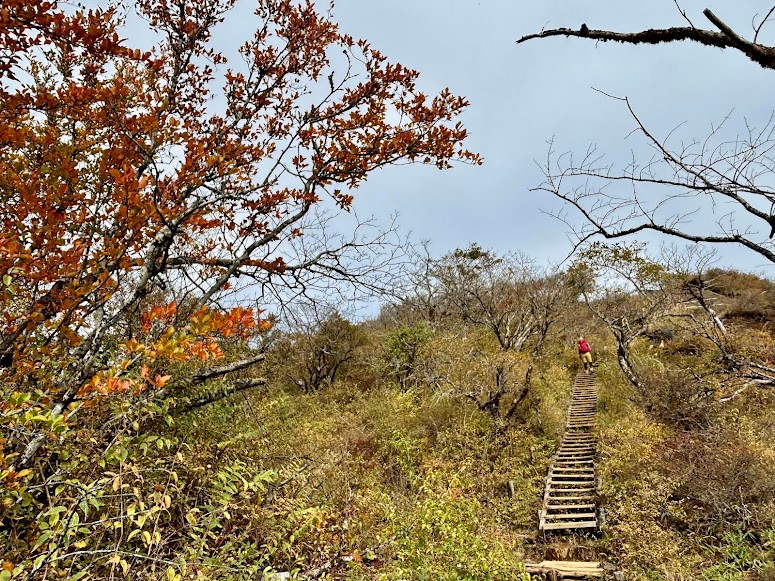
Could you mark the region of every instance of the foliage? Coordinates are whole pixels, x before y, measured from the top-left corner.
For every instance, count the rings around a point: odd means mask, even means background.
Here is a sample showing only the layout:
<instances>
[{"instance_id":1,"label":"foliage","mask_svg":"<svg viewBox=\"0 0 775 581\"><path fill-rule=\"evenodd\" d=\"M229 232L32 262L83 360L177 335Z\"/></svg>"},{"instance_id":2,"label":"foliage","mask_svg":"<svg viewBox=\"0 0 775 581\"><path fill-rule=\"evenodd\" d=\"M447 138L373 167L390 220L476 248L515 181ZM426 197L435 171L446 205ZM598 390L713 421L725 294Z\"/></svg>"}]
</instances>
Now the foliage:
<instances>
[{"instance_id":1,"label":"foliage","mask_svg":"<svg viewBox=\"0 0 775 581\"><path fill-rule=\"evenodd\" d=\"M253 574L270 557L249 536L250 505L260 501L274 475L235 458L211 472L211 462L191 461L189 443L175 436L175 424L185 413L267 382L248 369L264 360L272 318L255 305L234 303L253 284L262 298L283 298L325 277L352 281L349 259L365 254L364 241L342 242L320 234L323 213L350 210L354 192L375 169L399 162L419 162L447 169L455 160L477 163L480 158L461 147L467 132L454 120L468 103L446 90L429 99L417 89L417 72L390 62L367 42L341 33L334 22L308 2L261 0L254 9L256 33L241 46L233 66L213 46L214 35L235 4L235 0L141 0L132 6L109 3L90 9L64 3L9 0L0 11L0 218L0 307L4 315L0 328L0 487L4 575L98 577L212 575L218 568L234 576ZM139 17L135 25L155 40L147 53L128 45L122 15L133 6Z\"/></svg>"},{"instance_id":2,"label":"foliage","mask_svg":"<svg viewBox=\"0 0 775 581\"><path fill-rule=\"evenodd\" d=\"M346 378L358 355L358 350L366 344L367 338L363 330L344 318L338 312L334 312L316 324L312 324L311 328L290 334L282 340L283 345L278 348L288 368L288 375L293 379L293 383L309 394L333 383L338 377Z\"/></svg>"},{"instance_id":3,"label":"foliage","mask_svg":"<svg viewBox=\"0 0 775 581\"><path fill-rule=\"evenodd\" d=\"M402 325L391 331L385 338L384 343L385 355L389 374L397 380L402 389L407 389L415 377L419 365L428 354L428 344L433 335L430 329L422 322L411 325Z\"/></svg>"}]
</instances>

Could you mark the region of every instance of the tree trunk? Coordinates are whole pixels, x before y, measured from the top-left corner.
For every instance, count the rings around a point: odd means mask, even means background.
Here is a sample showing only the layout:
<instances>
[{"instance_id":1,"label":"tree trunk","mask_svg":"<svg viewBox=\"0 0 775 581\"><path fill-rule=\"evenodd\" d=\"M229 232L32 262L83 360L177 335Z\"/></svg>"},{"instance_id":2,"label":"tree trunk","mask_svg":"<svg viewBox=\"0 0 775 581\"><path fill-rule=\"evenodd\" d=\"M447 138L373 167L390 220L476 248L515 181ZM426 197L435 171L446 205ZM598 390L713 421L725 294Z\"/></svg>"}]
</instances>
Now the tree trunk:
<instances>
[{"instance_id":1,"label":"tree trunk","mask_svg":"<svg viewBox=\"0 0 775 581\"><path fill-rule=\"evenodd\" d=\"M617 359L621 369L627 379L634 387L640 391L640 383L629 360L627 352L626 346L620 342L617 342Z\"/></svg>"}]
</instances>

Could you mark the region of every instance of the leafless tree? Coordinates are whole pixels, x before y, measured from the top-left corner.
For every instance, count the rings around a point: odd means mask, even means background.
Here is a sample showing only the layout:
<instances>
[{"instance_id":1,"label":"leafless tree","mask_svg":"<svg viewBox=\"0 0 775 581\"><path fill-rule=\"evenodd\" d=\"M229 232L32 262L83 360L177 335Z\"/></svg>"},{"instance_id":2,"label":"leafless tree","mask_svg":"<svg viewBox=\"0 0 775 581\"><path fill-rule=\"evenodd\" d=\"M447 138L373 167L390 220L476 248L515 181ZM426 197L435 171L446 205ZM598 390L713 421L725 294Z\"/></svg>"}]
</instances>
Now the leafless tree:
<instances>
[{"instance_id":1,"label":"leafless tree","mask_svg":"<svg viewBox=\"0 0 775 581\"><path fill-rule=\"evenodd\" d=\"M596 317L605 323L613 335L616 343L617 362L628 381L642 394L643 386L631 359L631 348L634 341L646 334L655 321L674 313L682 298L679 292L680 278L667 267L649 259L644 254L642 245L630 245L593 243L581 253L574 268L592 271L598 284L592 289L581 292L585 302Z\"/></svg>"},{"instance_id":2,"label":"leafless tree","mask_svg":"<svg viewBox=\"0 0 775 581\"><path fill-rule=\"evenodd\" d=\"M432 273L442 287L444 299L465 322L490 330L503 350L522 350L526 343L540 332L542 319L546 314L543 302L546 297L541 291L541 282L544 275L524 253L512 253L501 257L473 245L464 250L456 250L435 262Z\"/></svg>"},{"instance_id":3,"label":"leafless tree","mask_svg":"<svg viewBox=\"0 0 775 581\"><path fill-rule=\"evenodd\" d=\"M594 237L618 239L650 230L688 241L740 245L775 263L775 191L772 178L775 171L775 120L772 116L758 123L747 123L742 134L729 134L727 119L712 127L705 137L683 143L674 132L663 138L650 131L627 98L613 97L622 100L635 123L635 131L654 152L648 159L633 159L621 167L610 164L593 145L580 157L557 153L551 145L544 167L545 181L536 189L548 192L564 201L572 216L564 211L557 215L572 227L579 246ZM709 46L740 51L749 59L767 69L775 69L775 48L758 42L760 33L775 13L774 5L763 18L753 17L753 40L745 40L708 9L703 12L717 30L696 28L684 11L680 11L689 26L647 30L631 33L592 29L584 24L577 30L565 28L547 30L521 37L517 42L554 36L569 36L634 44L691 41ZM578 225L573 215L580 215L583 221Z\"/></svg>"},{"instance_id":4,"label":"leafless tree","mask_svg":"<svg viewBox=\"0 0 775 581\"><path fill-rule=\"evenodd\" d=\"M687 312L686 317L690 320L693 332L709 341L716 347L722 365L718 369L718 380L723 389L717 400L721 403L733 400L753 387L775 387L775 366L772 362L771 353L753 353L741 347L739 333L747 334L748 330L729 329L722 319L718 304L718 293L714 292L717 280L724 271L708 271L698 270L696 274L687 280L683 287L684 291L693 301L696 308Z\"/></svg>"},{"instance_id":5,"label":"leafless tree","mask_svg":"<svg viewBox=\"0 0 775 581\"><path fill-rule=\"evenodd\" d=\"M540 268L525 254L517 252L499 256L472 244L469 248L457 250L418 269L418 298L409 301L435 317L457 318L467 324L486 330L497 340L501 353L489 356L475 348L466 356L473 362L488 359L487 370L477 370L478 384L451 382L455 392L475 402L479 408L497 417L511 418L529 394L535 362L540 355L550 331L561 315L561 309L577 296L565 273L553 268ZM515 352L526 352L528 362L521 381L514 377L514 365L518 358ZM481 377L488 378L483 384Z\"/></svg>"}]
</instances>

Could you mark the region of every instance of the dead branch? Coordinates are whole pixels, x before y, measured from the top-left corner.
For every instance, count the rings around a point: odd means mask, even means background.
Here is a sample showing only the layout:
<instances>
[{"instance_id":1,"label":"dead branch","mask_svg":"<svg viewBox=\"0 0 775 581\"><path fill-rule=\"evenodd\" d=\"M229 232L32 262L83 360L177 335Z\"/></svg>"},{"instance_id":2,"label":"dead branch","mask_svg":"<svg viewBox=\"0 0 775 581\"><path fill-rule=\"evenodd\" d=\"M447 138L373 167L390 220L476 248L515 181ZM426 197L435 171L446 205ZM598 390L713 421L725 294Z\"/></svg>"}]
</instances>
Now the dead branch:
<instances>
[{"instance_id":1,"label":"dead branch","mask_svg":"<svg viewBox=\"0 0 775 581\"><path fill-rule=\"evenodd\" d=\"M735 49L743 53L751 60L764 68L775 69L775 48L749 41L741 37L712 12L706 8L703 13L713 25L719 28L719 32L692 27L674 27L663 29L651 29L630 33L626 33L588 28L585 23L577 30L566 28L551 29L523 36L515 42L522 43L532 39L559 36L586 38L604 42L610 41L631 44L656 44L669 42L690 41L705 45L724 49L729 48Z\"/></svg>"}]
</instances>

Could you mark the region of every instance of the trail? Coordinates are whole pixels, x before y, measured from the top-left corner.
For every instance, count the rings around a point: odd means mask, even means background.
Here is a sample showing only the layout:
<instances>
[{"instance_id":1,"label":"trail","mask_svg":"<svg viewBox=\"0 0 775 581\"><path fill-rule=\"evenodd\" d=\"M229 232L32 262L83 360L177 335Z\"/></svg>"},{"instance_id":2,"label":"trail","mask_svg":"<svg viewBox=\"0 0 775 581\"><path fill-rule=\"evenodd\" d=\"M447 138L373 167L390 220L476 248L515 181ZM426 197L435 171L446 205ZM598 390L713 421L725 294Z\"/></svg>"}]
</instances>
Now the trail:
<instances>
[{"instance_id":1,"label":"trail","mask_svg":"<svg viewBox=\"0 0 775 581\"><path fill-rule=\"evenodd\" d=\"M575 378L562 441L549 467L544 494L543 505L539 513L539 530L545 534L566 534L566 546L577 546L578 537L574 537L576 533L596 533L602 524L603 511L598 503L597 492L598 480L596 466L597 444L596 422L598 390L595 373L579 371ZM539 563L525 563L526 571L544 576L549 579L569 579L612 578L619 581L625 578L615 566L597 561L569 561L545 560Z\"/></svg>"},{"instance_id":2,"label":"trail","mask_svg":"<svg viewBox=\"0 0 775 581\"><path fill-rule=\"evenodd\" d=\"M565 433L561 444L550 466L547 478L542 511L539 512L539 530L543 531L569 529L585 529L596 531L599 527L599 522L596 498L597 480L595 462L597 446L597 437L595 431L598 392L594 373L579 372L576 377L573 388L571 401L567 416Z\"/></svg>"}]
</instances>

